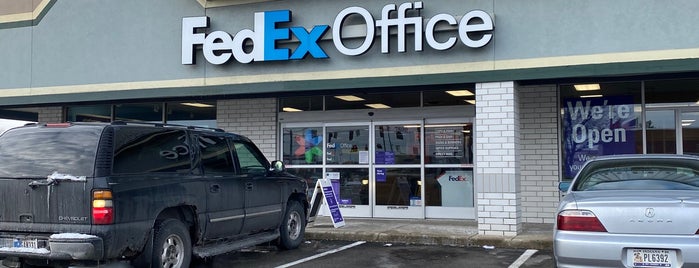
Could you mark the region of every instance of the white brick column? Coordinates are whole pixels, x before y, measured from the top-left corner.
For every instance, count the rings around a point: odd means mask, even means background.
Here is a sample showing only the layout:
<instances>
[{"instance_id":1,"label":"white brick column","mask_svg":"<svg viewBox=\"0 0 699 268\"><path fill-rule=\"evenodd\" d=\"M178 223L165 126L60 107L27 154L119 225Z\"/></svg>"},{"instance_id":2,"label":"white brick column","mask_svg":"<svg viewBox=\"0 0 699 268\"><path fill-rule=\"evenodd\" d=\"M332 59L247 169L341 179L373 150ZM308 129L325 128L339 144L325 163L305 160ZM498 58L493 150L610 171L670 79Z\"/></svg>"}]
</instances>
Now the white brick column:
<instances>
[{"instance_id":1,"label":"white brick column","mask_svg":"<svg viewBox=\"0 0 699 268\"><path fill-rule=\"evenodd\" d=\"M478 228L481 235L507 236L516 236L522 229L522 219L520 203L520 169L519 165L520 137L518 94L513 81L508 82L476 83L476 114L475 131L476 139L475 162Z\"/></svg>"},{"instance_id":2,"label":"white brick column","mask_svg":"<svg viewBox=\"0 0 699 268\"><path fill-rule=\"evenodd\" d=\"M38 122L45 123L56 123L63 122L64 118L63 117L63 111L62 107L58 106L59 107L44 107L38 108L37 112L38 116Z\"/></svg>"},{"instance_id":3,"label":"white brick column","mask_svg":"<svg viewBox=\"0 0 699 268\"><path fill-rule=\"evenodd\" d=\"M277 142L277 103L275 98L258 98L254 99L244 99L222 100L217 100L217 127L233 133L240 134L249 138L256 144L265 155L269 161L278 159L276 154Z\"/></svg>"},{"instance_id":4,"label":"white brick column","mask_svg":"<svg viewBox=\"0 0 699 268\"><path fill-rule=\"evenodd\" d=\"M521 171L521 194L523 214L523 222L528 223L544 223L553 224L556 218L555 213L559 202L560 196L557 185L559 180L559 164L558 119L560 114L557 110L558 97L556 85L538 85L538 86L519 87L521 114Z\"/></svg>"}]
</instances>

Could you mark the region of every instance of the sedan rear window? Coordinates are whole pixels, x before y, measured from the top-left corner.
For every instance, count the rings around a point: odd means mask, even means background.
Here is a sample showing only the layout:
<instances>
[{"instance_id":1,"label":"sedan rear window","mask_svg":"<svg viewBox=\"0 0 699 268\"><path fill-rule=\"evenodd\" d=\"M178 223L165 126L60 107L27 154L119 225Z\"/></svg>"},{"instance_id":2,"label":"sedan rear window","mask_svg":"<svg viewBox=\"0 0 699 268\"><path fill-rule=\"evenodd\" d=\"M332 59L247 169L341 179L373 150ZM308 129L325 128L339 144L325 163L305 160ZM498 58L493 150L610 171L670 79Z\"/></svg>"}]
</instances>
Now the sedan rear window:
<instances>
[{"instance_id":1,"label":"sedan rear window","mask_svg":"<svg viewBox=\"0 0 699 268\"><path fill-rule=\"evenodd\" d=\"M581 174L576 183L573 190L582 191L607 190L699 190L699 171L688 167L682 167L659 165L643 165L641 166L627 165L621 166L606 166L598 169L592 168Z\"/></svg>"},{"instance_id":2,"label":"sedan rear window","mask_svg":"<svg viewBox=\"0 0 699 268\"><path fill-rule=\"evenodd\" d=\"M0 177L9 178L44 178L56 172L76 176L92 176L94 168L97 145L103 128L88 127L42 128L32 128L11 129L0 137Z\"/></svg>"}]
</instances>

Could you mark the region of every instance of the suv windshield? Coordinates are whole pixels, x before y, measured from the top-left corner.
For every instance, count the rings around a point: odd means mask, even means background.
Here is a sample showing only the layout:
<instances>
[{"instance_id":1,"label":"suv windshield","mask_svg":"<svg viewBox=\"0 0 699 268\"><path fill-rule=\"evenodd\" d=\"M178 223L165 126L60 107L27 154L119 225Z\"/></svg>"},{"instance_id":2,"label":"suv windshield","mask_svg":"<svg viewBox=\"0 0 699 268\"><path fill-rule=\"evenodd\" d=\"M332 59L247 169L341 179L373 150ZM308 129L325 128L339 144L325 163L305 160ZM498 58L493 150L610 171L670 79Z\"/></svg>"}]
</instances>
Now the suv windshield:
<instances>
[{"instance_id":1,"label":"suv windshield","mask_svg":"<svg viewBox=\"0 0 699 268\"><path fill-rule=\"evenodd\" d=\"M6 132L0 138L0 177L19 178L27 177L38 178L44 178L56 172L62 174L77 176L92 176L95 162L96 150L102 129L102 127L73 126L62 128L41 128L33 127L14 129Z\"/></svg>"}]
</instances>

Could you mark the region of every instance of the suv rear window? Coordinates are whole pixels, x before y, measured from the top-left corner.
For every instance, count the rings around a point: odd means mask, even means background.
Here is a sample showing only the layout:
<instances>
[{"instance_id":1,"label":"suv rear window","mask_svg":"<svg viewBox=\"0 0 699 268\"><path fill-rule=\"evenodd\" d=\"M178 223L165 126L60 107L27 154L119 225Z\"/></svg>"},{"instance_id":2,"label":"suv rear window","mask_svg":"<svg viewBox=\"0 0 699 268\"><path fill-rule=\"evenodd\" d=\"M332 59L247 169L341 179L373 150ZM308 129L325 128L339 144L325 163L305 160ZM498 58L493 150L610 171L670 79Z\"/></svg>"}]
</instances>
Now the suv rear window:
<instances>
[{"instance_id":1,"label":"suv rear window","mask_svg":"<svg viewBox=\"0 0 699 268\"><path fill-rule=\"evenodd\" d=\"M76 176L93 176L97 146L102 131L101 127L74 126L62 128L38 128L34 127L14 129L4 133L0 139L0 177L19 178L27 177L38 178L44 178L56 172Z\"/></svg>"}]
</instances>

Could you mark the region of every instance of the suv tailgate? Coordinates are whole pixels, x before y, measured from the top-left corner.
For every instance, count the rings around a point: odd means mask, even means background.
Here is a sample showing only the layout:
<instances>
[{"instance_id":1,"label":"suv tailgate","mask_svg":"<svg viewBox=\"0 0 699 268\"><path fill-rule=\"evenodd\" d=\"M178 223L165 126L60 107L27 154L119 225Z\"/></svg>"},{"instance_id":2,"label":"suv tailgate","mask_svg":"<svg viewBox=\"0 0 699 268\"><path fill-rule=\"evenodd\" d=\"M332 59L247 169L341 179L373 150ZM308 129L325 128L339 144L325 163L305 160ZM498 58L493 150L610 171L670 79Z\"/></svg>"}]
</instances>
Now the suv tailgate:
<instances>
[{"instance_id":1,"label":"suv tailgate","mask_svg":"<svg viewBox=\"0 0 699 268\"><path fill-rule=\"evenodd\" d=\"M98 145L104 126L59 124L57 125L37 125L11 129L0 136L0 203L0 232L59 233L69 228L65 225L84 225L85 234L90 231L91 213L91 193ZM77 230L74 226L70 230Z\"/></svg>"},{"instance_id":2,"label":"suv tailgate","mask_svg":"<svg viewBox=\"0 0 699 268\"><path fill-rule=\"evenodd\" d=\"M0 178L0 196L3 204L0 208L0 231L18 231L59 232L60 227L51 224L90 224L91 217L90 191L91 187L86 179L78 180L58 180L51 182L48 178L38 179L14 178ZM19 223L17 225L8 223ZM29 225L31 223L40 225Z\"/></svg>"}]
</instances>

